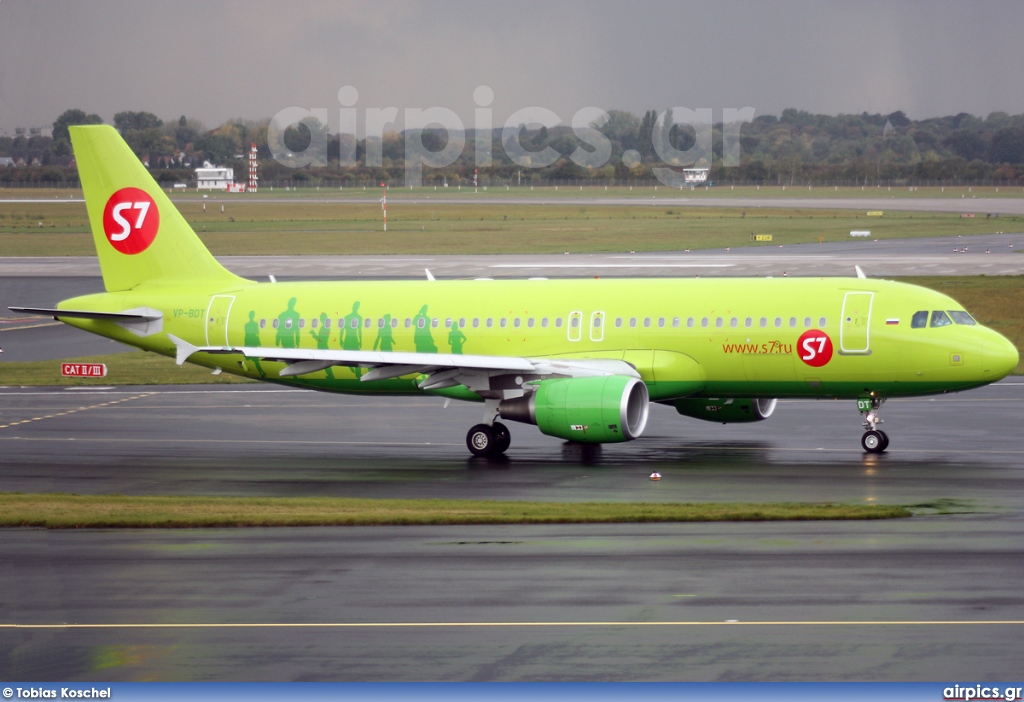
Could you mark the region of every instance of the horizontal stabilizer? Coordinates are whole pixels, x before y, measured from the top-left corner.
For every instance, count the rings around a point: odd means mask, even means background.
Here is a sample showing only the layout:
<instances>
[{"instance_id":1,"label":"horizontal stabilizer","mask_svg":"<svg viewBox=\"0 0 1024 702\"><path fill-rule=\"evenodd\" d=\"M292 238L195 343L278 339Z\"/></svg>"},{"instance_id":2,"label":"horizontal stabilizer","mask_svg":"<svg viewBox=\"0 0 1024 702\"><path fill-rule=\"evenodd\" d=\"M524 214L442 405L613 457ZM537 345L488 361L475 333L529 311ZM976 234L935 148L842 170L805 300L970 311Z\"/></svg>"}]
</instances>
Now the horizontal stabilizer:
<instances>
[{"instance_id":1,"label":"horizontal stabilizer","mask_svg":"<svg viewBox=\"0 0 1024 702\"><path fill-rule=\"evenodd\" d=\"M83 310L75 310L48 308L18 307L8 307L12 312L27 314L38 314L59 319L60 317L71 318L90 319L116 322L121 321L154 321L162 318L161 313L123 312L103 312Z\"/></svg>"}]
</instances>

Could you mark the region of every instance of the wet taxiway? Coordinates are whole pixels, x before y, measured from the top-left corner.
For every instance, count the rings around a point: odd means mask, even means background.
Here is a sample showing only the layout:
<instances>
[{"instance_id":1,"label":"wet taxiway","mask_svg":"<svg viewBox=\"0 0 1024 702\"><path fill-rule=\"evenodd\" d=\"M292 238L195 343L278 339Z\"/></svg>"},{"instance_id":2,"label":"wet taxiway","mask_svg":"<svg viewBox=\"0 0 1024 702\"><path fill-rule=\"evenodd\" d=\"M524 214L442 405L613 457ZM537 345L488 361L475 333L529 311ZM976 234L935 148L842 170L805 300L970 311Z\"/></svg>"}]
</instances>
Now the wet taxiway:
<instances>
[{"instance_id":1,"label":"wet taxiway","mask_svg":"<svg viewBox=\"0 0 1024 702\"><path fill-rule=\"evenodd\" d=\"M138 494L313 495L563 500L810 501L918 504L919 517L887 522L340 528L137 531L4 530L0 612L1 675L7 679L122 680L151 679L230 680L906 680L1019 678L1019 640L1024 627L1024 441L1018 429L1024 383L1014 379L968 393L888 402L882 410L893 443L888 454L868 457L859 451L859 417L852 402L783 402L766 423L724 426L685 419L659 406L641 440L587 451L513 424L513 446L505 460L469 459L462 438L478 407L420 398L352 398L255 386L222 388L3 389L0 393L0 490Z\"/></svg>"}]
</instances>

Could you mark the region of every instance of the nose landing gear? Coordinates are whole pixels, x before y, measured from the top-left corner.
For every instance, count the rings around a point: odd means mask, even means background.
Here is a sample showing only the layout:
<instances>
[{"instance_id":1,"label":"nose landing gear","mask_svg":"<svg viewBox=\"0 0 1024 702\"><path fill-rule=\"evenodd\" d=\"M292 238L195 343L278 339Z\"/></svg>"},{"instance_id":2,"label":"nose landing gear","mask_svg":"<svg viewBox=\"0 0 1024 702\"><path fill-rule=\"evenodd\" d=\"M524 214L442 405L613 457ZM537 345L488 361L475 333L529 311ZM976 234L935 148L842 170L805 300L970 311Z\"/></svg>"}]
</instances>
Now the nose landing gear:
<instances>
[{"instance_id":1,"label":"nose landing gear","mask_svg":"<svg viewBox=\"0 0 1024 702\"><path fill-rule=\"evenodd\" d=\"M864 416L863 425L865 432L860 441L865 452L875 454L884 452L889 444L889 438L885 432L876 427L883 422L878 413L884 398L872 396L858 399L858 408Z\"/></svg>"}]
</instances>

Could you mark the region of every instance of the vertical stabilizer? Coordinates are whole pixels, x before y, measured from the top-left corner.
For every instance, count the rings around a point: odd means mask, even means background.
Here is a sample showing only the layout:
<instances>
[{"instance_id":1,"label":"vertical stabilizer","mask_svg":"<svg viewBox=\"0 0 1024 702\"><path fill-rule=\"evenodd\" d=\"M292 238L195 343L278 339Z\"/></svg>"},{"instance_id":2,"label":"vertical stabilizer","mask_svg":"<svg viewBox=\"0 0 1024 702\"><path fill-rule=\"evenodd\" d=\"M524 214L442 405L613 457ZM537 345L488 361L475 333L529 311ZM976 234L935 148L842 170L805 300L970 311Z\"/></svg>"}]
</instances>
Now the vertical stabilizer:
<instances>
[{"instance_id":1,"label":"vertical stabilizer","mask_svg":"<svg viewBox=\"0 0 1024 702\"><path fill-rule=\"evenodd\" d=\"M223 268L210 253L150 174L113 127L105 125L69 127L92 231L106 290L110 292L129 290L149 281L212 283L228 285L244 281Z\"/></svg>"}]
</instances>

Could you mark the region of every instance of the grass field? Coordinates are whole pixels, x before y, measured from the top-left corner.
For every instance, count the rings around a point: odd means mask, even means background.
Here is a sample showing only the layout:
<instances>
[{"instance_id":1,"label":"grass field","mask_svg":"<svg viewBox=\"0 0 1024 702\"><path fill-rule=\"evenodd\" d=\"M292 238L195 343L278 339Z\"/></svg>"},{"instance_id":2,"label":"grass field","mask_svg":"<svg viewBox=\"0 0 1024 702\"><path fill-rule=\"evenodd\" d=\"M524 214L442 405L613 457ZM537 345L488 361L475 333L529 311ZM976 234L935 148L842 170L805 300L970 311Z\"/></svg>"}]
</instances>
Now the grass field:
<instances>
[{"instance_id":1,"label":"grass field","mask_svg":"<svg viewBox=\"0 0 1024 702\"><path fill-rule=\"evenodd\" d=\"M651 203L623 206L535 204L388 203L388 232L383 234L380 205L326 201L266 202L258 200L207 202L191 199L177 203L183 215L215 255L418 254L473 254L652 251L752 246L751 234L772 234L771 245L847 241L851 230L869 229L876 239L964 235L1024 230L1024 217L966 218L950 213L888 212L883 217L869 217L863 210L827 210L784 208L692 208ZM6 256L86 256L95 254L83 203L6 203L0 198L0 252Z\"/></svg>"},{"instance_id":2,"label":"grass field","mask_svg":"<svg viewBox=\"0 0 1024 702\"><path fill-rule=\"evenodd\" d=\"M334 498L254 498L98 495L0 493L0 527L91 528L188 528L274 526L355 526L400 525L616 523L657 522L782 521L892 519L912 516L909 509L899 506L778 503L711 503L705 504L514 502L459 500L418 500Z\"/></svg>"}]
</instances>

